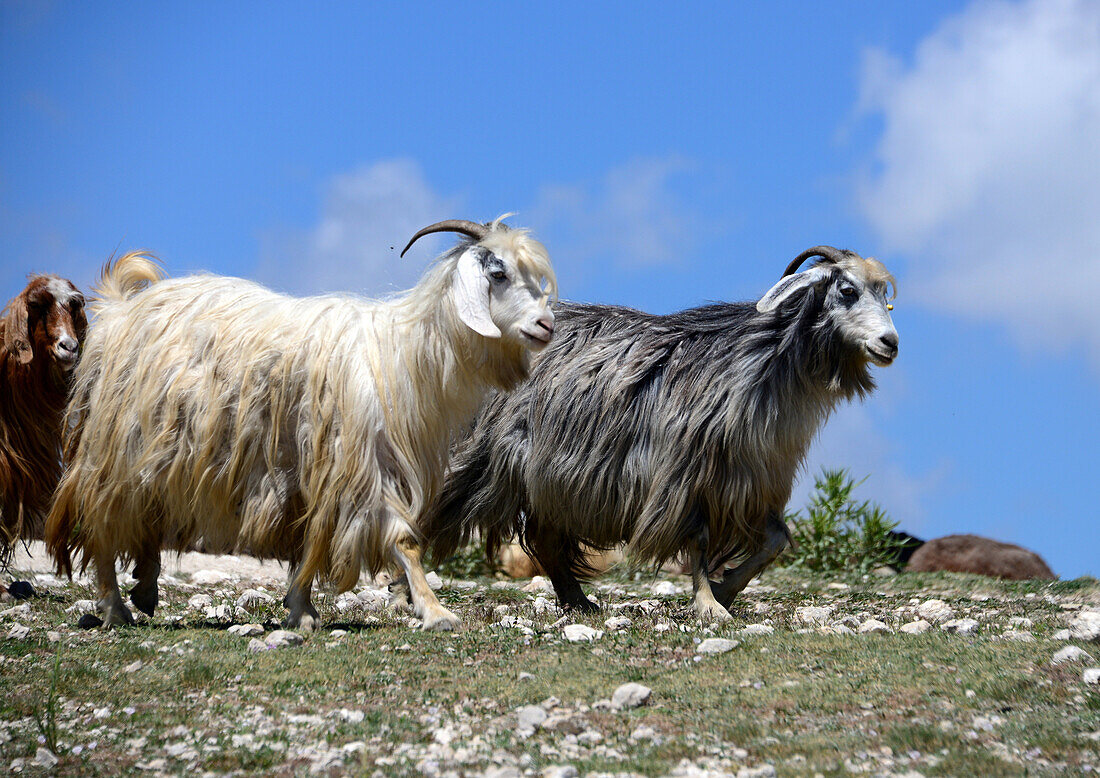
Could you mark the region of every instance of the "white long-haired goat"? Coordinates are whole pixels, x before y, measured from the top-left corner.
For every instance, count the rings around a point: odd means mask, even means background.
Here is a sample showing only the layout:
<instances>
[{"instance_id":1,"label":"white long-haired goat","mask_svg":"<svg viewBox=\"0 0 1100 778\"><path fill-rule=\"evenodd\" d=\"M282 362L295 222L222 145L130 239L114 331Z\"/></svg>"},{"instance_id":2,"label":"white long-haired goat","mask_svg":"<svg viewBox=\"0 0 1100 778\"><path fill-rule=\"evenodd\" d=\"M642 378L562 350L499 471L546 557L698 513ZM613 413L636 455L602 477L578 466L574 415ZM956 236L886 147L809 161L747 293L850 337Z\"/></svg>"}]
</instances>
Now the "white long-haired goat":
<instances>
[{"instance_id":1,"label":"white long-haired goat","mask_svg":"<svg viewBox=\"0 0 1100 778\"><path fill-rule=\"evenodd\" d=\"M289 561L288 626L312 630L320 619L309 598L313 581L321 576L345 591L355 585L362 570L402 569L425 628L452 629L459 620L434 597L421 567L417 517L439 489L452 433L470 421L489 388L509 390L529 374L529 351L542 349L552 338L554 318L547 301L557 285L544 247L522 230L510 229L498 219L487 225L453 219L424 228L408 244L431 232L454 231L467 237L432 266L413 289L382 302L334 295L293 299L240 279L203 275L166 280L147 255L133 252L106 266L97 288L96 322L87 341L67 413L66 470L47 522L46 539L61 571L72 572L71 552L80 551L82 569L95 562L104 626L134 623L116 584L115 559L135 562L132 604L150 615L156 607L161 548L181 551L200 538L209 550L239 550Z\"/></svg>"}]
</instances>

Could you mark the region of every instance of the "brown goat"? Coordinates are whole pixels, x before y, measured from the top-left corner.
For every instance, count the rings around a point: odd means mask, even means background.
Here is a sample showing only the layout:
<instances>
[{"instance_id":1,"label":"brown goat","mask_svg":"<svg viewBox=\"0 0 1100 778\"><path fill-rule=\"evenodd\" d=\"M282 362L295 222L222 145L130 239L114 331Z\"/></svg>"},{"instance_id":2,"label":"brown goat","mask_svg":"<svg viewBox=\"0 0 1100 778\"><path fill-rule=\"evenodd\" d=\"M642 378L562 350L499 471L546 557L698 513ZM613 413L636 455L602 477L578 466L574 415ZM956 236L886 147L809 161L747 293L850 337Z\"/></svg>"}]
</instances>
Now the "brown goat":
<instances>
[{"instance_id":1,"label":"brown goat","mask_svg":"<svg viewBox=\"0 0 1100 778\"><path fill-rule=\"evenodd\" d=\"M45 515L61 474L61 429L72 369L76 364L87 326L83 296L70 281L51 275L33 275L24 291L9 302L0 318L0 567L7 564L19 539L41 539Z\"/></svg>"},{"instance_id":2,"label":"brown goat","mask_svg":"<svg viewBox=\"0 0 1100 778\"><path fill-rule=\"evenodd\" d=\"M1018 580L1034 579L1053 580L1057 578L1039 555L1019 546L975 535L963 534L942 537L927 541L913 553L905 569L910 572L922 572L943 571L970 573L1005 579Z\"/></svg>"}]
</instances>

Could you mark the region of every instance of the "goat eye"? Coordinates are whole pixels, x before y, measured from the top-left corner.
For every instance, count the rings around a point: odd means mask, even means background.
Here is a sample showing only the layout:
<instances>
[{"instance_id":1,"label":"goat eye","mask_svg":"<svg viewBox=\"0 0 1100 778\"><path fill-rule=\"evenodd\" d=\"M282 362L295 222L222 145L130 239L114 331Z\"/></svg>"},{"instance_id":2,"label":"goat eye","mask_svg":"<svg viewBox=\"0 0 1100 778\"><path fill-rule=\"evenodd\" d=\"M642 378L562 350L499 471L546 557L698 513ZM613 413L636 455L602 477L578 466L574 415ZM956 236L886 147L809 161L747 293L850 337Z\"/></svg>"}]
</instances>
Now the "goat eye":
<instances>
[{"instance_id":1,"label":"goat eye","mask_svg":"<svg viewBox=\"0 0 1100 778\"><path fill-rule=\"evenodd\" d=\"M851 299L857 297L857 291L853 286L845 285L840 288L840 294L846 298Z\"/></svg>"},{"instance_id":2,"label":"goat eye","mask_svg":"<svg viewBox=\"0 0 1100 778\"><path fill-rule=\"evenodd\" d=\"M498 283L507 280L507 276L504 271L496 270L498 271L493 271L490 275L491 278Z\"/></svg>"}]
</instances>

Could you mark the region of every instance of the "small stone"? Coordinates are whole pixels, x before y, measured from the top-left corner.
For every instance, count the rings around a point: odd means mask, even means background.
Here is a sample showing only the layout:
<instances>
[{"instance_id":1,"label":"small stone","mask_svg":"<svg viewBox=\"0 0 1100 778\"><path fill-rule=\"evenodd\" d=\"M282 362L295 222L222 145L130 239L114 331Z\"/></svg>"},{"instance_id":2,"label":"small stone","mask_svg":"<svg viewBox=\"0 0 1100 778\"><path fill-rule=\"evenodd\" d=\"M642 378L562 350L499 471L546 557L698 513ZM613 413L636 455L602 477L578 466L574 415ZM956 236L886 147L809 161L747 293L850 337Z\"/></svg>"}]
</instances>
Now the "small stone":
<instances>
[{"instance_id":1,"label":"small stone","mask_svg":"<svg viewBox=\"0 0 1100 778\"><path fill-rule=\"evenodd\" d=\"M528 672L520 672L518 675L517 680L522 681L531 681L535 680L535 676Z\"/></svg>"},{"instance_id":2,"label":"small stone","mask_svg":"<svg viewBox=\"0 0 1100 778\"><path fill-rule=\"evenodd\" d=\"M696 651L700 654L720 654L728 652L739 645L739 641L731 640L723 638L707 638L696 647Z\"/></svg>"},{"instance_id":3,"label":"small stone","mask_svg":"<svg viewBox=\"0 0 1100 778\"><path fill-rule=\"evenodd\" d=\"M522 587L522 591L532 593L553 594L553 587L550 581L543 576L535 575L527 584Z\"/></svg>"},{"instance_id":4,"label":"small stone","mask_svg":"<svg viewBox=\"0 0 1100 778\"><path fill-rule=\"evenodd\" d=\"M188 599L188 606L196 610L204 610L209 607L213 607L213 599L210 595L204 594L195 594Z\"/></svg>"},{"instance_id":5,"label":"small stone","mask_svg":"<svg viewBox=\"0 0 1100 778\"><path fill-rule=\"evenodd\" d=\"M860 634L877 633L888 633L892 632L891 628L882 621L875 619L869 619L858 626L858 631Z\"/></svg>"},{"instance_id":6,"label":"small stone","mask_svg":"<svg viewBox=\"0 0 1100 778\"><path fill-rule=\"evenodd\" d=\"M123 668L123 672L128 673L132 673L136 672L142 668L144 664L142 660L138 660Z\"/></svg>"},{"instance_id":7,"label":"small stone","mask_svg":"<svg viewBox=\"0 0 1100 778\"><path fill-rule=\"evenodd\" d=\"M605 627L611 631L625 629L631 626L633 622L629 617L622 616L608 618L605 622Z\"/></svg>"},{"instance_id":8,"label":"small stone","mask_svg":"<svg viewBox=\"0 0 1100 778\"><path fill-rule=\"evenodd\" d=\"M767 635L774 633L774 629L772 626L765 624L751 624L745 626L740 630L740 634L744 636Z\"/></svg>"},{"instance_id":9,"label":"small stone","mask_svg":"<svg viewBox=\"0 0 1100 778\"><path fill-rule=\"evenodd\" d=\"M1031 629L1033 625L1032 618L1015 616L1009 619L1010 626L1020 629Z\"/></svg>"},{"instance_id":10,"label":"small stone","mask_svg":"<svg viewBox=\"0 0 1100 778\"><path fill-rule=\"evenodd\" d=\"M65 609L65 613L82 613L95 612L97 608L96 602L92 600L78 600L69 607Z\"/></svg>"},{"instance_id":11,"label":"small stone","mask_svg":"<svg viewBox=\"0 0 1100 778\"><path fill-rule=\"evenodd\" d=\"M887 566L879 566L871 570L871 575L877 578L888 578L896 576L899 573L893 567Z\"/></svg>"},{"instance_id":12,"label":"small stone","mask_svg":"<svg viewBox=\"0 0 1100 778\"><path fill-rule=\"evenodd\" d=\"M736 778L775 778L777 774L775 767L769 764L750 768L748 767L742 768L736 773Z\"/></svg>"},{"instance_id":13,"label":"small stone","mask_svg":"<svg viewBox=\"0 0 1100 778\"><path fill-rule=\"evenodd\" d=\"M542 726L547 719L548 715L546 711L543 707L536 705L528 705L516 709L517 725L517 730L520 732L532 733L537 729Z\"/></svg>"},{"instance_id":14,"label":"small stone","mask_svg":"<svg viewBox=\"0 0 1100 778\"><path fill-rule=\"evenodd\" d=\"M78 627L81 629L92 629L100 627L103 623L102 619L94 614L86 613L78 620Z\"/></svg>"},{"instance_id":15,"label":"small stone","mask_svg":"<svg viewBox=\"0 0 1100 778\"><path fill-rule=\"evenodd\" d=\"M908 634L922 634L930 630L932 625L927 621L923 619L919 619L903 625L899 628L900 632Z\"/></svg>"},{"instance_id":16,"label":"small stone","mask_svg":"<svg viewBox=\"0 0 1100 778\"><path fill-rule=\"evenodd\" d=\"M1082 640L1100 642L1100 612L1088 610L1079 612L1070 623L1070 633L1073 638Z\"/></svg>"},{"instance_id":17,"label":"small stone","mask_svg":"<svg viewBox=\"0 0 1100 778\"><path fill-rule=\"evenodd\" d=\"M922 618L931 622L936 623L947 621L953 617L954 613L950 607L942 600L936 599L930 599L917 606L917 612Z\"/></svg>"},{"instance_id":18,"label":"small stone","mask_svg":"<svg viewBox=\"0 0 1100 778\"><path fill-rule=\"evenodd\" d=\"M38 747L33 763L46 770L52 770L58 763L58 757L44 747Z\"/></svg>"},{"instance_id":19,"label":"small stone","mask_svg":"<svg viewBox=\"0 0 1100 778\"><path fill-rule=\"evenodd\" d=\"M571 765L552 765L544 768L540 773L541 778L576 778L579 774L577 768Z\"/></svg>"},{"instance_id":20,"label":"small stone","mask_svg":"<svg viewBox=\"0 0 1100 778\"><path fill-rule=\"evenodd\" d=\"M1092 685L1100 684L1100 668L1086 668L1082 674L1082 679L1085 684Z\"/></svg>"},{"instance_id":21,"label":"small stone","mask_svg":"<svg viewBox=\"0 0 1100 778\"><path fill-rule=\"evenodd\" d=\"M1080 662L1091 661L1093 658L1089 653L1076 646L1070 645L1061 649L1054 654L1051 661L1052 666L1071 662Z\"/></svg>"},{"instance_id":22,"label":"small stone","mask_svg":"<svg viewBox=\"0 0 1100 778\"><path fill-rule=\"evenodd\" d=\"M287 630L274 630L266 636L265 641L266 645L273 648L278 647L299 645L304 642L304 638L299 634L295 632Z\"/></svg>"},{"instance_id":23,"label":"small stone","mask_svg":"<svg viewBox=\"0 0 1100 778\"><path fill-rule=\"evenodd\" d=\"M8 595L15 600L22 600L31 598L35 595L35 591L33 587L28 581L18 580L11 582L8 586Z\"/></svg>"},{"instance_id":24,"label":"small stone","mask_svg":"<svg viewBox=\"0 0 1100 778\"><path fill-rule=\"evenodd\" d=\"M249 642L247 648L249 652L254 653L270 650L271 647L263 641L253 637Z\"/></svg>"},{"instance_id":25,"label":"small stone","mask_svg":"<svg viewBox=\"0 0 1100 778\"><path fill-rule=\"evenodd\" d=\"M658 734L655 729L647 725L639 725L631 734L631 739L636 740L648 740L652 741L658 737Z\"/></svg>"},{"instance_id":26,"label":"small stone","mask_svg":"<svg viewBox=\"0 0 1100 778\"><path fill-rule=\"evenodd\" d=\"M439 590L443 588L443 582L440 576L434 571L432 571L427 573L425 577L429 587L433 590Z\"/></svg>"},{"instance_id":27,"label":"small stone","mask_svg":"<svg viewBox=\"0 0 1100 778\"><path fill-rule=\"evenodd\" d=\"M272 604L275 600L273 596L259 590L250 588L245 590L236 601L236 607L246 608L251 606L260 605Z\"/></svg>"},{"instance_id":28,"label":"small stone","mask_svg":"<svg viewBox=\"0 0 1100 778\"><path fill-rule=\"evenodd\" d=\"M1032 633L1027 631L1011 629L1004 632L1003 638L1007 640L1013 640L1019 642L1035 642L1035 639Z\"/></svg>"},{"instance_id":29,"label":"small stone","mask_svg":"<svg viewBox=\"0 0 1100 778\"><path fill-rule=\"evenodd\" d=\"M62 637L61 633L54 631L47 631L47 638L48 642L52 643L56 643L60 641Z\"/></svg>"},{"instance_id":30,"label":"small stone","mask_svg":"<svg viewBox=\"0 0 1100 778\"><path fill-rule=\"evenodd\" d=\"M956 633L962 635L971 635L977 633L979 625L976 620L968 618L952 620L946 622L941 625L941 630L951 633Z\"/></svg>"},{"instance_id":31,"label":"small stone","mask_svg":"<svg viewBox=\"0 0 1100 778\"><path fill-rule=\"evenodd\" d=\"M1051 635L1051 640L1062 641L1070 640L1072 636L1069 629L1063 629L1055 632Z\"/></svg>"},{"instance_id":32,"label":"small stone","mask_svg":"<svg viewBox=\"0 0 1100 778\"><path fill-rule=\"evenodd\" d=\"M612 695L611 704L613 709L620 710L639 707L647 702L651 695L652 689L640 684L631 682L619 686Z\"/></svg>"},{"instance_id":33,"label":"small stone","mask_svg":"<svg viewBox=\"0 0 1100 778\"><path fill-rule=\"evenodd\" d=\"M661 596L671 596L679 594L679 589L675 584L670 581L661 581L652 585L651 589L654 595Z\"/></svg>"},{"instance_id":34,"label":"small stone","mask_svg":"<svg viewBox=\"0 0 1100 778\"><path fill-rule=\"evenodd\" d=\"M795 616L797 621L806 624L817 625L825 623L828 619L833 609L832 607L803 606L795 609Z\"/></svg>"},{"instance_id":35,"label":"small stone","mask_svg":"<svg viewBox=\"0 0 1100 778\"><path fill-rule=\"evenodd\" d=\"M597 630L582 624L571 624L563 627L563 632L565 639L571 642L591 642L599 639L604 635L603 631Z\"/></svg>"},{"instance_id":36,"label":"small stone","mask_svg":"<svg viewBox=\"0 0 1100 778\"><path fill-rule=\"evenodd\" d=\"M203 569L193 573L191 579L194 584L201 585L213 585L231 581L231 576L221 571L210 569Z\"/></svg>"},{"instance_id":37,"label":"small stone","mask_svg":"<svg viewBox=\"0 0 1100 778\"><path fill-rule=\"evenodd\" d=\"M11 628L7 635L7 639L12 640L22 640L27 638L30 633L30 628L24 625L17 623L15 623Z\"/></svg>"},{"instance_id":38,"label":"small stone","mask_svg":"<svg viewBox=\"0 0 1100 778\"><path fill-rule=\"evenodd\" d=\"M227 629L228 633L244 637L262 635L264 631L262 625L253 623L247 624L236 624L232 625Z\"/></svg>"},{"instance_id":39,"label":"small stone","mask_svg":"<svg viewBox=\"0 0 1100 778\"><path fill-rule=\"evenodd\" d=\"M208 621L223 622L232 620L233 614L230 606L225 604L205 608L205 617Z\"/></svg>"},{"instance_id":40,"label":"small stone","mask_svg":"<svg viewBox=\"0 0 1100 778\"><path fill-rule=\"evenodd\" d=\"M850 585L846 583L840 582L831 582L826 585L826 589L842 591L850 589Z\"/></svg>"}]
</instances>

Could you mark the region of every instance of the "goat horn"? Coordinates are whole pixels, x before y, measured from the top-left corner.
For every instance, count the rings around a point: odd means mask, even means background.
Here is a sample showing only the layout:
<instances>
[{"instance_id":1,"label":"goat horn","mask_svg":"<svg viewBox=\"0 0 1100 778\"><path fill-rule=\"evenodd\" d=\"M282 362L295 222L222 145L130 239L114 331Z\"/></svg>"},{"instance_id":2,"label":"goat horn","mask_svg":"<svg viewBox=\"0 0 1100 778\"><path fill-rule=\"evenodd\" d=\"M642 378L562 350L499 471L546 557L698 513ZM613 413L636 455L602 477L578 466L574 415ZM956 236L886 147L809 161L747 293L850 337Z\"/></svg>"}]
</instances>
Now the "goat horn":
<instances>
[{"instance_id":1,"label":"goat horn","mask_svg":"<svg viewBox=\"0 0 1100 778\"><path fill-rule=\"evenodd\" d=\"M439 232L455 232L466 235L478 241L482 240L489 234L490 230L488 226L471 221L465 220L453 219L439 222L421 229L412 237L400 254L402 258L410 247L420 238L426 235Z\"/></svg>"},{"instance_id":2,"label":"goat horn","mask_svg":"<svg viewBox=\"0 0 1100 778\"><path fill-rule=\"evenodd\" d=\"M831 263L837 263L843 258L844 254L842 251L830 246L824 245L820 245L808 249L799 254L788 266L782 277L786 277L795 273L805 260L815 256L819 256Z\"/></svg>"}]
</instances>

